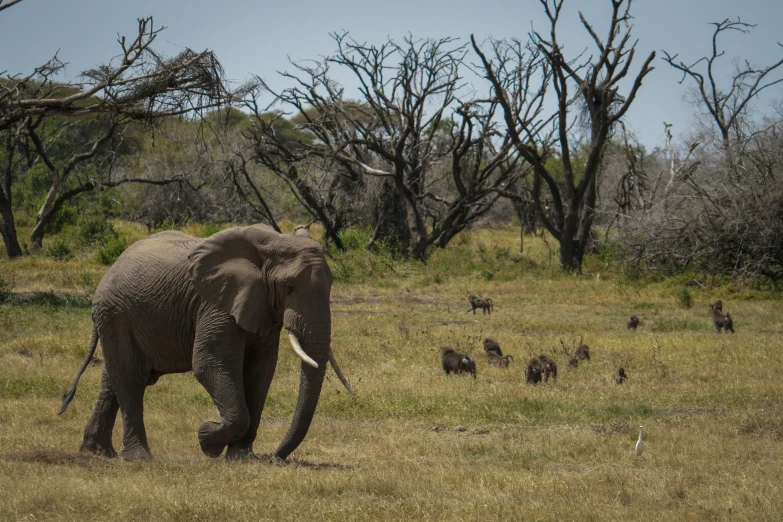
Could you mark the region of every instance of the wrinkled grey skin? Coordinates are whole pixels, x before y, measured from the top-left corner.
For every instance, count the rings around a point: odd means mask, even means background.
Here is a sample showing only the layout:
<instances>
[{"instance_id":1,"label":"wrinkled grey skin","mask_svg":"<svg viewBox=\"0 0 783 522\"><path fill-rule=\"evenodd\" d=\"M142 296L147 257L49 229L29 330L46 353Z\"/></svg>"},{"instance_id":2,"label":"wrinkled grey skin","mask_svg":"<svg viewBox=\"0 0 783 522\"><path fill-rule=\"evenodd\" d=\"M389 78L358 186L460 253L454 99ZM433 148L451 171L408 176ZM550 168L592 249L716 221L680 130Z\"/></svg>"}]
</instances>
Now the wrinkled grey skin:
<instances>
[{"instance_id":1,"label":"wrinkled grey skin","mask_svg":"<svg viewBox=\"0 0 783 522\"><path fill-rule=\"evenodd\" d=\"M203 240L173 231L158 233L129 247L103 277L94 295L92 313L95 331L86 366L99 336L105 360L97 404L86 426L81 450L113 457L112 429L119 409L124 420L122 457L129 460L150 458L143 416L144 389L165 374L191 371L211 396L220 414L220 422L204 422L198 429L199 444L206 455L217 458L227 447L226 458L250 457L268 390L276 368L280 333L283 326L297 337L305 353L318 364L318 369L302 362L298 398L292 425L274 454L283 460L305 439L318 401L330 348L331 335L330 294L332 276L320 245L308 238L279 234L264 225L228 229ZM77 383L64 398L63 411L74 394Z\"/></svg>"},{"instance_id":2,"label":"wrinkled grey skin","mask_svg":"<svg viewBox=\"0 0 783 522\"><path fill-rule=\"evenodd\" d=\"M459 352L452 348L442 348L440 352L441 366L447 375L453 372L457 374L466 373L472 374L475 380L477 374L475 360L470 356Z\"/></svg>"},{"instance_id":3,"label":"wrinkled grey skin","mask_svg":"<svg viewBox=\"0 0 783 522\"><path fill-rule=\"evenodd\" d=\"M494 352L490 351L491 352L487 352L487 359L489 364L503 368L508 368L510 360L514 359L511 355L501 356Z\"/></svg>"},{"instance_id":4,"label":"wrinkled grey skin","mask_svg":"<svg viewBox=\"0 0 783 522\"><path fill-rule=\"evenodd\" d=\"M557 365L554 360L553 360L544 354L541 354L538 358L543 376L543 379L545 383L549 380L550 376L557 380Z\"/></svg>"},{"instance_id":5,"label":"wrinkled grey skin","mask_svg":"<svg viewBox=\"0 0 783 522\"><path fill-rule=\"evenodd\" d=\"M718 299L715 303L710 305L709 310L712 317L713 323L719 333L721 333L721 329L735 333L733 326L733 321L728 312L724 314L722 311L722 301Z\"/></svg>"},{"instance_id":6,"label":"wrinkled grey skin","mask_svg":"<svg viewBox=\"0 0 783 522\"><path fill-rule=\"evenodd\" d=\"M478 308L482 309L483 314L490 314L494 309L494 307L491 299L488 298L484 299L479 298L474 295L470 295L468 298L471 308L467 310L468 313L472 311L475 316L475 310Z\"/></svg>"},{"instance_id":7,"label":"wrinkled grey skin","mask_svg":"<svg viewBox=\"0 0 783 522\"><path fill-rule=\"evenodd\" d=\"M639 319L637 316L633 315L629 318L626 327L628 329L636 330L639 324Z\"/></svg>"},{"instance_id":8,"label":"wrinkled grey skin","mask_svg":"<svg viewBox=\"0 0 783 522\"><path fill-rule=\"evenodd\" d=\"M485 354L489 355L490 353L494 353L498 355L498 356L502 356L503 354L499 345L494 339L490 338L485 338L483 342L483 346Z\"/></svg>"},{"instance_id":9,"label":"wrinkled grey skin","mask_svg":"<svg viewBox=\"0 0 783 522\"><path fill-rule=\"evenodd\" d=\"M541 382L542 376L542 367L540 362L538 358L534 358L529 361L525 371L525 377L526 383L537 384Z\"/></svg>"}]
</instances>

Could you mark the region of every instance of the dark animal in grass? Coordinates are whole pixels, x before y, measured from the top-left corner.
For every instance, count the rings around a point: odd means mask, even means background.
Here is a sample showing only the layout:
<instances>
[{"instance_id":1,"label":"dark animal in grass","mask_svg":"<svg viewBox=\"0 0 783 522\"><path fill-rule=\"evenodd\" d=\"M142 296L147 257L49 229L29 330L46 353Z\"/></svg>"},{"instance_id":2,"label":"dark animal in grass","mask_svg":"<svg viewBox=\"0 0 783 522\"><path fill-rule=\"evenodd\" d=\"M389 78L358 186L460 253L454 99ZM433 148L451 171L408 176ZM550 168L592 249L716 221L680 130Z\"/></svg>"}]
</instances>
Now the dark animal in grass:
<instances>
[{"instance_id":1,"label":"dark animal in grass","mask_svg":"<svg viewBox=\"0 0 783 522\"><path fill-rule=\"evenodd\" d=\"M526 383L537 384L541 382L542 376L542 367L541 363L538 358L534 358L529 361L525 371L525 377Z\"/></svg>"},{"instance_id":2,"label":"dark animal in grass","mask_svg":"<svg viewBox=\"0 0 783 522\"><path fill-rule=\"evenodd\" d=\"M557 365L554 360L543 354L538 357L542 370L544 383L549 381L550 375L553 379L557 379Z\"/></svg>"},{"instance_id":3,"label":"dark animal in grass","mask_svg":"<svg viewBox=\"0 0 783 522\"><path fill-rule=\"evenodd\" d=\"M585 344L581 344L577 350L576 349L575 355L576 359L583 360L590 360L589 346Z\"/></svg>"},{"instance_id":4,"label":"dark animal in grass","mask_svg":"<svg viewBox=\"0 0 783 522\"><path fill-rule=\"evenodd\" d=\"M722 310L722 303L719 299L715 304L709 306L709 309L712 316L713 323L719 334L721 329L735 333L732 319L728 312L724 314Z\"/></svg>"},{"instance_id":5,"label":"dark animal in grass","mask_svg":"<svg viewBox=\"0 0 783 522\"><path fill-rule=\"evenodd\" d=\"M16 354L22 357L29 358L33 358L33 352L27 349L23 349L19 351Z\"/></svg>"},{"instance_id":6,"label":"dark animal in grass","mask_svg":"<svg viewBox=\"0 0 783 522\"><path fill-rule=\"evenodd\" d=\"M482 299L474 295L470 295L468 298L471 308L466 312L470 312L472 311L475 316L475 310L478 308L482 309L483 314L491 314L494 308L492 300L488 298Z\"/></svg>"},{"instance_id":7,"label":"dark animal in grass","mask_svg":"<svg viewBox=\"0 0 783 522\"><path fill-rule=\"evenodd\" d=\"M454 348L446 347L440 351L441 366L447 375L453 372L457 374L468 373L472 374L475 380L476 377L476 366L475 361L471 356L458 352Z\"/></svg>"},{"instance_id":8,"label":"dark animal in grass","mask_svg":"<svg viewBox=\"0 0 783 522\"><path fill-rule=\"evenodd\" d=\"M569 359L568 364L568 368L571 369L577 369L578 367L578 359L575 357L573 357Z\"/></svg>"},{"instance_id":9,"label":"dark animal in grass","mask_svg":"<svg viewBox=\"0 0 783 522\"><path fill-rule=\"evenodd\" d=\"M623 383L627 378L627 375L624 369L622 367L618 369L617 374L615 377L615 381L618 385Z\"/></svg>"},{"instance_id":10,"label":"dark animal in grass","mask_svg":"<svg viewBox=\"0 0 783 522\"><path fill-rule=\"evenodd\" d=\"M632 315L629 319L627 323L626 328L629 329L636 330L636 329L640 322L638 317L634 315Z\"/></svg>"},{"instance_id":11,"label":"dark animal in grass","mask_svg":"<svg viewBox=\"0 0 783 522\"><path fill-rule=\"evenodd\" d=\"M509 365L509 361L513 359L511 355L501 356L494 352L487 352L488 364L496 366L503 368L507 368Z\"/></svg>"},{"instance_id":12,"label":"dark animal in grass","mask_svg":"<svg viewBox=\"0 0 783 522\"><path fill-rule=\"evenodd\" d=\"M490 353L494 353L498 355L498 356L502 356L503 354L499 345L494 339L489 338L485 338L483 342L483 346L485 354L489 355Z\"/></svg>"}]
</instances>

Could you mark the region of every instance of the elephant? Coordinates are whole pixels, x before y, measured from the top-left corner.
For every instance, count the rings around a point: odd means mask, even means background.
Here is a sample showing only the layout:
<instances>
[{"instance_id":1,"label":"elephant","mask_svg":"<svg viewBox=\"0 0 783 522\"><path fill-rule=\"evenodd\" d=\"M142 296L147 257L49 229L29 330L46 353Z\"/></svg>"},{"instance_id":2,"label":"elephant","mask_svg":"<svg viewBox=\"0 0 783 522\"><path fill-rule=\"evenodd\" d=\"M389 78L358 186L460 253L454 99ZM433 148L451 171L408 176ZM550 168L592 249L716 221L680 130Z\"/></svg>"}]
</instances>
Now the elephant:
<instances>
[{"instance_id":1,"label":"elephant","mask_svg":"<svg viewBox=\"0 0 783 522\"><path fill-rule=\"evenodd\" d=\"M88 353L70 390L63 397L62 414L72 399L81 376L93 355L99 339L103 349L104 361L98 400L85 428L80 451L116 457L112 442L112 429L119 409L123 419L123 448L120 456L127 460L151 458L143 418L143 398L146 386L154 384L161 375L191 371L211 397L219 412L220 422L203 422L197 430L201 450L210 457L219 457L225 448L227 459L254 458L252 449L269 387L276 369L281 329L286 328L293 349L302 360L297 404L289 430L273 455L284 460L305 438L314 414L329 360L341 381L353 395L353 390L340 369L331 350L330 292L333 278L320 245L304 234L284 235L262 224L227 229L202 240L176 231L159 232L130 246L106 273L97 287L92 304L93 333Z\"/></svg>"}]
</instances>

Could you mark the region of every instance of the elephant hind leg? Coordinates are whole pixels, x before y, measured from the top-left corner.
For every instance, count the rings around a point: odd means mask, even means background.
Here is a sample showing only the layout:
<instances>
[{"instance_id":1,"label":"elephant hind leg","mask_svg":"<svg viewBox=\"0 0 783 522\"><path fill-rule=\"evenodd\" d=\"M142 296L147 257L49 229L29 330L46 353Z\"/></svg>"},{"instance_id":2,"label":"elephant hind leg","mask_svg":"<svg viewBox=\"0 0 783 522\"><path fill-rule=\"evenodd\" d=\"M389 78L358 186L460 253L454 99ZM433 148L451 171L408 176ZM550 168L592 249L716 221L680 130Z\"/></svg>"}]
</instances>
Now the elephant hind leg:
<instances>
[{"instance_id":1,"label":"elephant hind leg","mask_svg":"<svg viewBox=\"0 0 783 522\"><path fill-rule=\"evenodd\" d=\"M152 373L151 363L142 354L129 332L115 332L104 341L104 335L101 336L105 360L105 370L108 374L112 389L117 399L123 420L123 448L119 456L126 460L145 460L151 458L151 453L148 445L143 415L143 399L145 389Z\"/></svg>"},{"instance_id":2,"label":"elephant hind leg","mask_svg":"<svg viewBox=\"0 0 783 522\"><path fill-rule=\"evenodd\" d=\"M212 398L220 414L221 422L203 422L198 429L198 438L202 451L209 457L218 457L228 445L237 442L247 434L250 423L250 414L246 403L243 385L243 359L242 354L235 358L216 358L207 353L202 353L201 357L195 357L195 349L193 370L196 377Z\"/></svg>"},{"instance_id":3,"label":"elephant hind leg","mask_svg":"<svg viewBox=\"0 0 783 522\"><path fill-rule=\"evenodd\" d=\"M118 456L112 445L112 432L119 406L117 398L112 388L106 369L104 367L101 377L100 389L94 410L85 427L83 441L79 451L98 454L108 457Z\"/></svg>"}]
</instances>

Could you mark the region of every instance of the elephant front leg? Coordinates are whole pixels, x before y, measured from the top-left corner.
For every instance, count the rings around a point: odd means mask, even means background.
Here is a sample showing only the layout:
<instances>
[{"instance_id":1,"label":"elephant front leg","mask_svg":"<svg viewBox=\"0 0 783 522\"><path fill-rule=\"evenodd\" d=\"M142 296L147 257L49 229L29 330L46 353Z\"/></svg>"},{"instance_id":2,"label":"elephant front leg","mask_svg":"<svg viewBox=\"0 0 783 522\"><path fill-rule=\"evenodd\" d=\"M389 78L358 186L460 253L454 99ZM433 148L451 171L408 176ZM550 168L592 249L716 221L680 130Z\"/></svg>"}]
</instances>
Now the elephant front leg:
<instances>
[{"instance_id":1,"label":"elephant front leg","mask_svg":"<svg viewBox=\"0 0 783 522\"><path fill-rule=\"evenodd\" d=\"M228 445L226 452L226 459L239 459L251 457L253 444L256 437L261 416L270 385L275 372L278 357L279 339L279 332L275 332L271 339L257 343L246 350L244 369L244 392L249 414L249 425L245 434L237 441Z\"/></svg>"},{"instance_id":2,"label":"elephant front leg","mask_svg":"<svg viewBox=\"0 0 783 522\"><path fill-rule=\"evenodd\" d=\"M195 349L193 366L194 374L212 398L220 414L221 422L203 422L198 429L198 437L201 449L206 455L214 458L220 456L226 446L237 441L245 435L250 424L250 419L243 387L243 353L237 348L238 355L229 356L212 353L205 349Z\"/></svg>"},{"instance_id":3,"label":"elephant front leg","mask_svg":"<svg viewBox=\"0 0 783 522\"><path fill-rule=\"evenodd\" d=\"M85 427L83 441L79 451L103 455L107 457L116 457L117 455L112 443L112 432L119 408L119 404L110 382L105 367L102 372L99 395L93 412Z\"/></svg>"}]
</instances>

